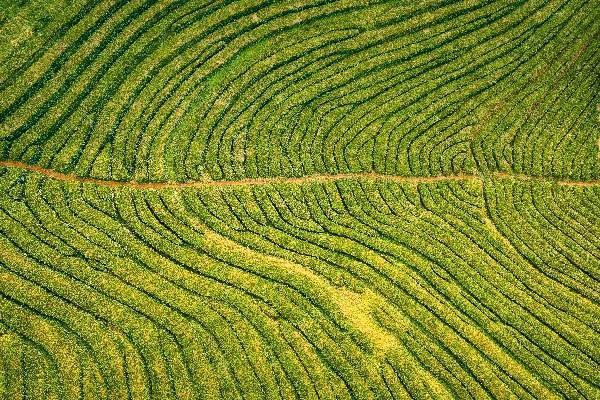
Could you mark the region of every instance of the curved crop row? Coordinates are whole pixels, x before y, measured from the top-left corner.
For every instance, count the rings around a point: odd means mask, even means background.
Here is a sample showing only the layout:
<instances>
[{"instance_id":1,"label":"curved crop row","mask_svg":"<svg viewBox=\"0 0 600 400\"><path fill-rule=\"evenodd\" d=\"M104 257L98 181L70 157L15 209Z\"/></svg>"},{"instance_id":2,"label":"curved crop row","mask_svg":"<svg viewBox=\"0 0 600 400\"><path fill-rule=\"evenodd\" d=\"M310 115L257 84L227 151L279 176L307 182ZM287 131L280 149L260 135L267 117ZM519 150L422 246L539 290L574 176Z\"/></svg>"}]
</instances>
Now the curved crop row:
<instances>
[{"instance_id":1,"label":"curved crop row","mask_svg":"<svg viewBox=\"0 0 600 400\"><path fill-rule=\"evenodd\" d=\"M452 173L495 170L578 179L598 179L597 113L599 12L593 1L482 1L398 3L311 0L268 3L257 1L216 2L168 0L162 1L110 1L69 5L62 15L40 12L38 2L14 10L4 31L13 38L0 54L0 66L8 77L0 82L0 153L3 159L18 160L65 172L113 180L184 181L208 176L217 179L373 171L390 174L426 176ZM28 21L40 20L44 16L44 24L35 28L40 39L26 40ZM26 23L19 34L12 32L19 21Z\"/></svg>"},{"instance_id":2,"label":"curved crop row","mask_svg":"<svg viewBox=\"0 0 600 400\"><path fill-rule=\"evenodd\" d=\"M597 0L425 0L421 1L359 0L0 0L0 399L163 399L596 399L600 396L600 14Z\"/></svg>"},{"instance_id":3,"label":"curved crop row","mask_svg":"<svg viewBox=\"0 0 600 400\"><path fill-rule=\"evenodd\" d=\"M16 343L1 350L40 358L47 367L38 372L8 356L1 375L9 377L6 393L22 392L13 376L48 375L48 379L31 380L31 391L46 391L49 398L364 398L431 397L490 398L516 396L524 398L593 397L599 391L598 308L599 235L586 235L576 243L569 240L591 228L600 216L593 189L563 188L532 182L495 181L412 184L351 180L321 184L145 191L56 182L37 175L5 169L2 180L0 236L2 248L0 301L4 343ZM529 210L526 216L498 199L505 193L520 197L509 202ZM558 270L558 253L573 263ZM515 223L517 214L529 219Z\"/></svg>"}]
</instances>

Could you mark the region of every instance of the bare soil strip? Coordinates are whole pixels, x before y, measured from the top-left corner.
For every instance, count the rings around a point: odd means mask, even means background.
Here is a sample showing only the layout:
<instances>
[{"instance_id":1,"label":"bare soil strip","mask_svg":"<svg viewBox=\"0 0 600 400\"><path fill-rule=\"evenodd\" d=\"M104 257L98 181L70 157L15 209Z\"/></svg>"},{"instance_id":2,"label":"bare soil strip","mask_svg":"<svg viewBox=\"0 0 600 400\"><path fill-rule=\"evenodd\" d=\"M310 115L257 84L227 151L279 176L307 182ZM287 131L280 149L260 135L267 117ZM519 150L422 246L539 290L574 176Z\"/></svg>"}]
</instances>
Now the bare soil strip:
<instances>
[{"instance_id":1,"label":"bare soil strip","mask_svg":"<svg viewBox=\"0 0 600 400\"><path fill-rule=\"evenodd\" d=\"M542 182L555 183L561 186L568 186L589 187L594 186L600 184L600 180L579 181L577 180L557 180L556 178L539 176L501 172L496 172L492 174L493 177L503 179L508 179L510 178L518 180L529 181L537 181Z\"/></svg>"},{"instance_id":2,"label":"bare soil strip","mask_svg":"<svg viewBox=\"0 0 600 400\"><path fill-rule=\"evenodd\" d=\"M124 187L133 189L150 190L189 188L253 186L276 184L302 184L314 182L325 182L356 179L382 180L403 183L428 183L444 181L450 181L473 180L482 181L484 177L474 174L465 174L430 176L412 176L390 175L372 172L329 174L321 174L298 177L247 178L238 180L202 180L182 182L144 182L108 180L79 176L16 161L0 161L0 167L16 168L34 172L59 181L74 183L85 183L108 187ZM600 184L600 180L587 181L555 180L548 178L500 172L490 175L502 179L511 178L520 180L554 182L559 185L587 187Z\"/></svg>"}]
</instances>

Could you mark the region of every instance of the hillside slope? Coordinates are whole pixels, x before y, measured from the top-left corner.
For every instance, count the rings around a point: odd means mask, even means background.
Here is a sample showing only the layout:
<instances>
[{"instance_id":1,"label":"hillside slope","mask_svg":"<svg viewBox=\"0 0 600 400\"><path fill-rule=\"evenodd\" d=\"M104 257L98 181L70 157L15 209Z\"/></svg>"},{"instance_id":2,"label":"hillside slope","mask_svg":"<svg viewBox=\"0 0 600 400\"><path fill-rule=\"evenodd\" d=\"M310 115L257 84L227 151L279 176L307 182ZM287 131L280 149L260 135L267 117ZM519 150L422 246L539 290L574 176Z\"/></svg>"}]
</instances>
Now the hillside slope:
<instances>
[{"instance_id":1,"label":"hillside slope","mask_svg":"<svg viewBox=\"0 0 600 400\"><path fill-rule=\"evenodd\" d=\"M597 399L600 395L600 4L596 1L310 1L0 0L0 399L393 399L450 398Z\"/></svg>"}]
</instances>

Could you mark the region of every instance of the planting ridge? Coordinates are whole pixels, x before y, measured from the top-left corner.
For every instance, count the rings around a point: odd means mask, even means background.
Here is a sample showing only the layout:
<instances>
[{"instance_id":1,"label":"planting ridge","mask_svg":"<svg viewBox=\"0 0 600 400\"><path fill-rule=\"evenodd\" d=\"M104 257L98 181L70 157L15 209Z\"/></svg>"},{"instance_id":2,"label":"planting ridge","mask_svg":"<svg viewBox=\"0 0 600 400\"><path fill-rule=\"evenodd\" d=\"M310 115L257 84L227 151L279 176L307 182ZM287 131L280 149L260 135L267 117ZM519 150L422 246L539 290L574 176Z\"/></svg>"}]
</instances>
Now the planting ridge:
<instances>
[{"instance_id":1,"label":"planting ridge","mask_svg":"<svg viewBox=\"0 0 600 400\"><path fill-rule=\"evenodd\" d=\"M596 0L355 1L155 0L0 0L0 399L446 399L599 399L600 393L600 6Z\"/></svg>"}]
</instances>

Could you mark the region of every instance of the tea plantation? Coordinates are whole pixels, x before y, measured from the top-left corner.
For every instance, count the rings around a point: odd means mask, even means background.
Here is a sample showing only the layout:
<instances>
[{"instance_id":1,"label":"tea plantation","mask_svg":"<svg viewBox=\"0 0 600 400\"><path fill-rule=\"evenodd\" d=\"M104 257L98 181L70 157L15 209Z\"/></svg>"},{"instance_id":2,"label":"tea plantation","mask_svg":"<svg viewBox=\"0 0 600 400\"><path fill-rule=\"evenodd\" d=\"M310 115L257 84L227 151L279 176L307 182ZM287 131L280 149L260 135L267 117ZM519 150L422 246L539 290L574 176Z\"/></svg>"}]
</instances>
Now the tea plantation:
<instances>
[{"instance_id":1,"label":"tea plantation","mask_svg":"<svg viewBox=\"0 0 600 400\"><path fill-rule=\"evenodd\" d=\"M0 400L176 399L600 399L600 2L596 0L209 0L0 0Z\"/></svg>"}]
</instances>

